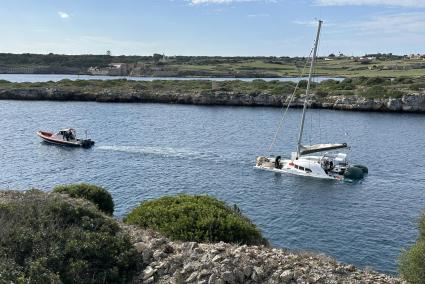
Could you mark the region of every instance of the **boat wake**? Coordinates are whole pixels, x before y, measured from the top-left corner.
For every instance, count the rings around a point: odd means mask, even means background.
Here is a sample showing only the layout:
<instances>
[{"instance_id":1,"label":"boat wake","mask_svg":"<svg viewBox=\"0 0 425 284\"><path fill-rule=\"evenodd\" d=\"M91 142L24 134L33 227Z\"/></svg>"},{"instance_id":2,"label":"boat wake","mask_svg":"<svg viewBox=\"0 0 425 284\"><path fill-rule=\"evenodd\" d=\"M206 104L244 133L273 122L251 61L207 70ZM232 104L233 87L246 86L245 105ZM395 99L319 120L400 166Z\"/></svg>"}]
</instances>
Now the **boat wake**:
<instances>
[{"instance_id":1,"label":"boat wake","mask_svg":"<svg viewBox=\"0 0 425 284\"><path fill-rule=\"evenodd\" d=\"M151 155L165 157L171 157L191 159L200 160L219 160L222 158L215 153L207 152L193 151L195 150L181 148L179 149L168 147L154 147L132 146L100 146L95 149L98 149L108 151L112 151L129 153L147 155Z\"/></svg>"},{"instance_id":2,"label":"boat wake","mask_svg":"<svg viewBox=\"0 0 425 284\"><path fill-rule=\"evenodd\" d=\"M136 154L149 156L153 156L175 158L193 160L200 160L207 161L215 163L238 164L248 165L252 162L250 155L246 155L245 159L236 159L232 153L223 153L219 154L214 152L206 151L199 151L191 149L182 148L162 147L134 146L110 146L105 145L96 147L97 150L120 152L132 154Z\"/></svg>"}]
</instances>

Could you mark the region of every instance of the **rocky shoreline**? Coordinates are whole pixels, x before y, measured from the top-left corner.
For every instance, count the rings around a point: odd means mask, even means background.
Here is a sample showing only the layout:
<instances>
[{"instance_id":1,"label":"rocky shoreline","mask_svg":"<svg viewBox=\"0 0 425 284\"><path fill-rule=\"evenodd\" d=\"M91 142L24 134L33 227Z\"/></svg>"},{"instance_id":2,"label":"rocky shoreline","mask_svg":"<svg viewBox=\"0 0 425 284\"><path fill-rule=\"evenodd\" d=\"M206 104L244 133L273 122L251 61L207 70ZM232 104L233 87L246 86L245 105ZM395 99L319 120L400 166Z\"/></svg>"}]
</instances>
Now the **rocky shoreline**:
<instances>
[{"instance_id":1,"label":"rocky shoreline","mask_svg":"<svg viewBox=\"0 0 425 284\"><path fill-rule=\"evenodd\" d=\"M137 91L125 92L103 91L98 92L74 90L66 90L51 88L17 88L15 89L0 89L0 100L40 100L63 101L93 101L97 102L156 103L186 104L201 105L244 106L256 106L279 107L286 106L289 99L289 95L274 95L267 92L261 92L243 93L227 91L204 91L188 93L182 93L174 91L148 92ZM310 101L311 108L316 108L340 110L361 111L392 112L417 113L425 113L425 93L418 92L414 93L413 92L398 98L368 98L356 95L344 96L313 96ZM301 96L295 99L290 107L302 107L305 98Z\"/></svg>"},{"instance_id":2,"label":"rocky shoreline","mask_svg":"<svg viewBox=\"0 0 425 284\"><path fill-rule=\"evenodd\" d=\"M136 249L142 254L143 264L143 269L133 281L137 283L197 283L206 284L265 283L379 283L406 283L400 279L373 271L357 269L355 266L342 264L324 255L318 255L310 253L297 253L282 249L259 246L238 245L223 243L174 242L152 231L142 230L133 226L121 225L130 235Z\"/></svg>"}]
</instances>

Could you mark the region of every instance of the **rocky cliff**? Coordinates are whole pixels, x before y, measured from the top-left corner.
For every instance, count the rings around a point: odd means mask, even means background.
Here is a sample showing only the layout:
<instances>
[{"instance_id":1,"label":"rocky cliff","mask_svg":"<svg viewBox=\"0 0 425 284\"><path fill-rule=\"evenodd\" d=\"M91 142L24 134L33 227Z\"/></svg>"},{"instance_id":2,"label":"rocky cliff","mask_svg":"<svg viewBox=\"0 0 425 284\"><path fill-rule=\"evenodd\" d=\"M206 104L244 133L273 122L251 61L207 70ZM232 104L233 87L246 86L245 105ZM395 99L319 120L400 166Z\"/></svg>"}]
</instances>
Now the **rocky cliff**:
<instances>
[{"instance_id":1,"label":"rocky cliff","mask_svg":"<svg viewBox=\"0 0 425 284\"><path fill-rule=\"evenodd\" d=\"M0 89L0 100L43 100L76 101L119 102L146 102L163 103L184 104L207 105L248 106L264 106L279 107L286 106L289 99L289 95L273 95L267 92L262 92L242 93L227 91L206 91L187 93L183 93L172 91L145 92L141 91L119 92L109 91L97 91L66 90L51 88L18 88L14 89ZM425 93L418 92L413 94L413 92L398 98L369 98L361 96L352 95L348 96L313 96L310 101L311 108L318 108L342 110L363 111L400 112L406 112L425 113ZM290 107L302 107L305 98L301 96L296 98Z\"/></svg>"}]
</instances>

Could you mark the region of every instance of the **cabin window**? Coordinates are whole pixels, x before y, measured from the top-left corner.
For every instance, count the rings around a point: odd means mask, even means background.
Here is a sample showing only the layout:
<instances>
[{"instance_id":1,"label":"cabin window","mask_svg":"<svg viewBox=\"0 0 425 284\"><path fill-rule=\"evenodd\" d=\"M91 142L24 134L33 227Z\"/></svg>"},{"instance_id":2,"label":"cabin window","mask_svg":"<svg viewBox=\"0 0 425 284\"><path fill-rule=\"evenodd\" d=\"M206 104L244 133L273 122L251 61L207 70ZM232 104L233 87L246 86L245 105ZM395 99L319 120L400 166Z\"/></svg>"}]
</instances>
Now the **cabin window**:
<instances>
[{"instance_id":1,"label":"cabin window","mask_svg":"<svg viewBox=\"0 0 425 284\"><path fill-rule=\"evenodd\" d=\"M295 168L306 172L309 173L313 172L312 171L311 169L303 167L303 166L294 165Z\"/></svg>"}]
</instances>

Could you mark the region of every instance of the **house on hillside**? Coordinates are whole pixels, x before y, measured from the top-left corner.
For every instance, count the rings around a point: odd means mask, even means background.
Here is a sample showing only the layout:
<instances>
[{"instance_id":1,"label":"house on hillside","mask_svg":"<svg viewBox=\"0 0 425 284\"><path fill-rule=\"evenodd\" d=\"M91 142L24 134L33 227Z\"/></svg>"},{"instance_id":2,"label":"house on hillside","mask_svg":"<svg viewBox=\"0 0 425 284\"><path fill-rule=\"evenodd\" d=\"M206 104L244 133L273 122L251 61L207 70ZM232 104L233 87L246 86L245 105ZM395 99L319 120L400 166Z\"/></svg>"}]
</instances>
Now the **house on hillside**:
<instances>
[{"instance_id":1,"label":"house on hillside","mask_svg":"<svg viewBox=\"0 0 425 284\"><path fill-rule=\"evenodd\" d=\"M123 63L112 63L105 67L92 67L88 68L88 73L91 75L95 75L108 76L106 75L113 76L127 76L128 74L128 68L127 64Z\"/></svg>"},{"instance_id":2,"label":"house on hillside","mask_svg":"<svg viewBox=\"0 0 425 284\"><path fill-rule=\"evenodd\" d=\"M423 57L423 55L422 55L418 53L419 54L410 54L408 57L409 59L414 60L422 59Z\"/></svg>"},{"instance_id":3,"label":"house on hillside","mask_svg":"<svg viewBox=\"0 0 425 284\"><path fill-rule=\"evenodd\" d=\"M356 61L361 63L362 64L368 64L372 62L372 61L376 59L376 57L361 57L356 60Z\"/></svg>"}]
</instances>

